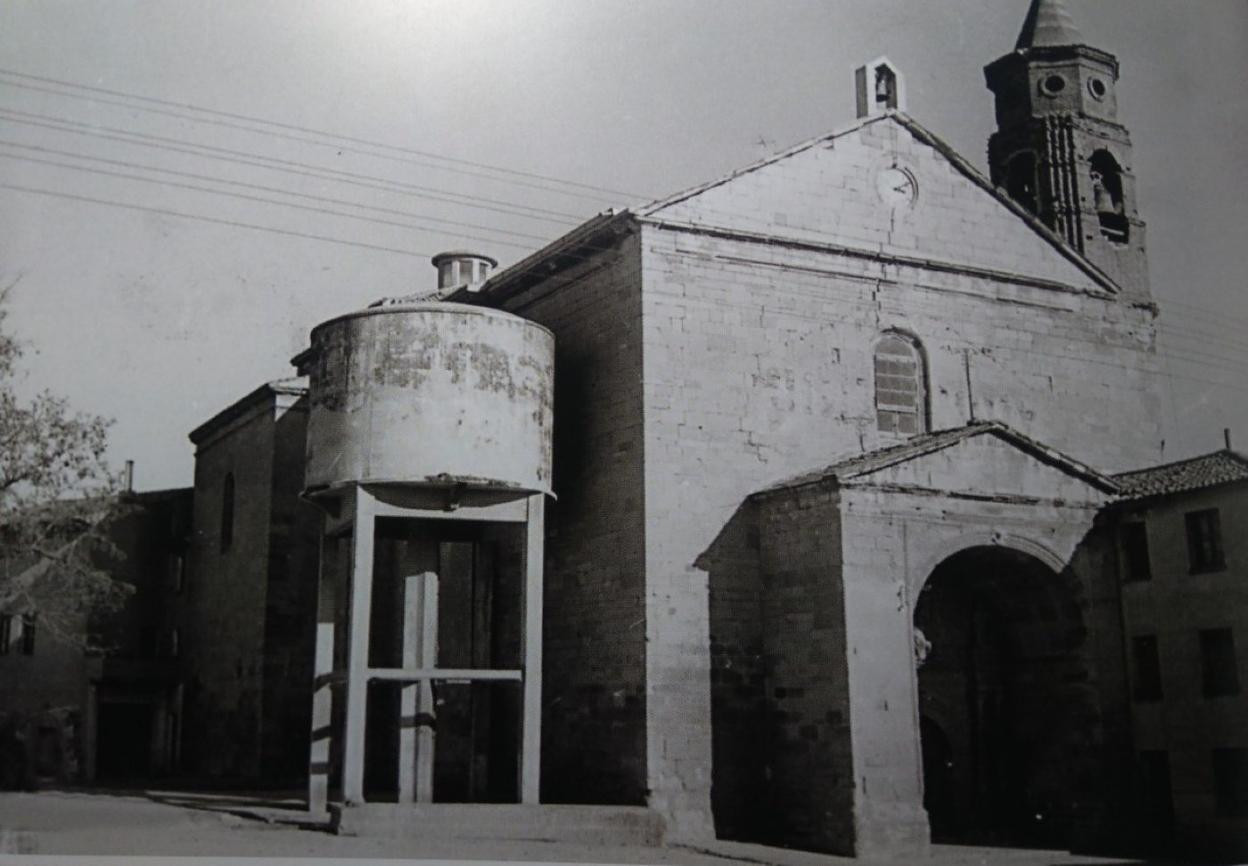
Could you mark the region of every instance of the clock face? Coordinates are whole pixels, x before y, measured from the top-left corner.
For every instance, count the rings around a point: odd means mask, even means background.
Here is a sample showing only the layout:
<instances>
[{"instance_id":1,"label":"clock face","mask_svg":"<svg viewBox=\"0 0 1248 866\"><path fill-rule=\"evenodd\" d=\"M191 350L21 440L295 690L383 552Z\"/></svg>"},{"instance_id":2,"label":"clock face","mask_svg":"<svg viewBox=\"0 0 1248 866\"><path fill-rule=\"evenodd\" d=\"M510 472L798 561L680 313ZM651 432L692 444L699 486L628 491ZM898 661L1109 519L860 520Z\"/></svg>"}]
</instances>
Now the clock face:
<instances>
[{"instance_id":1,"label":"clock face","mask_svg":"<svg viewBox=\"0 0 1248 866\"><path fill-rule=\"evenodd\" d=\"M891 207L896 208L908 207L914 204L917 197L917 184L915 178L906 170L896 167L892 167L880 171L877 175L877 191L883 201Z\"/></svg>"}]
</instances>

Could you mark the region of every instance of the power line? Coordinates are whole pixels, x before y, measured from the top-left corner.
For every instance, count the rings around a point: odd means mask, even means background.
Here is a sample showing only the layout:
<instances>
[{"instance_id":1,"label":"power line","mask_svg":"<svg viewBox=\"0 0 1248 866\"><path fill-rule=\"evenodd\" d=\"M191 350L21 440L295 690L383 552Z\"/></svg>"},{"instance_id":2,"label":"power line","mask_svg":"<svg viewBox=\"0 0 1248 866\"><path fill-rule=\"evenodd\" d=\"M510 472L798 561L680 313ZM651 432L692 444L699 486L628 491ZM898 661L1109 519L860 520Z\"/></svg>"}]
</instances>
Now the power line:
<instances>
[{"instance_id":1,"label":"power line","mask_svg":"<svg viewBox=\"0 0 1248 866\"><path fill-rule=\"evenodd\" d=\"M389 144L241 114L216 110L194 105L24 73L0 68L0 74L32 81L38 81L68 88L160 105L253 124L309 134L332 140L440 160L450 163L554 183L615 196L634 198L653 198L648 196L480 162L473 161L408 147ZM160 114L318 145L361 152L357 150L314 140L218 120L188 117L184 114L148 108L27 85L0 81L8 86L50 93L71 98L85 99ZM429 164L371 153L367 155L419 165ZM567 195L579 195L575 193L551 190L547 187L537 187ZM593 196L600 201L603 196Z\"/></svg>"},{"instance_id":2,"label":"power line","mask_svg":"<svg viewBox=\"0 0 1248 866\"><path fill-rule=\"evenodd\" d=\"M321 241L379 251L424 258L430 257L430 253L400 249L328 236L283 229L274 227L187 213L165 209L120 202L43 189L4 183L0 183L0 188L106 206L206 222L225 226L258 230L293 237Z\"/></svg>"},{"instance_id":3,"label":"power line","mask_svg":"<svg viewBox=\"0 0 1248 866\"><path fill-rule=\"evenodd\" d=\"M306 211L410 229L444 231L436 228L411 223L347 213L330 209L281 201L274 199L217 189L175 181L143 177L139 175L75 165L68 163L28 156L0 153L0 157L147 183L184 189L261 203L293 208ZM547 238L471 224L455 223L487 231L509 234L545 243ZM465 239L515 246L528 249L531 244L460 234ZM431 218L430 222L450 222ZM7 146L8 142L0 141L0 146Z\"/></svg>"},{"instance_id":4,"label":"power line","mask_svg":"<svg viewBox=\"0 0 1248 866\"><path fill-rule=\"evenodd\" d=\"M88 124L68 119L0 107L0 115L11 115L10 119L18 123L187 154L327 180L471 207L482 207L471 202L483 202L510 208L503 212L513 216L531 217L529 213L562 218L565 222L576 223L584 219L581 215L518 204L508 201L457 193L453 191L410 184L379 177L334 169L278 158L110 127ZM497 207L484 207L489 211Z\"/></svg>"}]
</instances>

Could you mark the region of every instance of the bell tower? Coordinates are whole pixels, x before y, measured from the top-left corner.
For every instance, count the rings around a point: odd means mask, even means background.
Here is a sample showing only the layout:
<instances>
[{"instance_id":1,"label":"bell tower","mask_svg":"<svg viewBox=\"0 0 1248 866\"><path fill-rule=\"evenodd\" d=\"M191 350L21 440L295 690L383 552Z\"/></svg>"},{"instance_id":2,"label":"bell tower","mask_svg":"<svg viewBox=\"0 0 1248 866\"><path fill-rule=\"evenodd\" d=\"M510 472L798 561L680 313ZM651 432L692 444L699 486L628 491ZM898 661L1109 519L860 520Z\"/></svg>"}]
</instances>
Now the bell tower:
<instances>
[{"instance_id":1,"label":"bell tower","mask_svg":"<svg viewBox=\"0 0 1248 866\"><path fill-rule=\"evenodd\" d=\"M989 160L992 181L1115 280L1128 298L1149 300L1144 223L1138 215L1131 143L1127 129L1118 121L1116 95L1119 67L1114 55L1086 44L1062 0L1033 0L1014 50L985 67L986 83L995 96L997 130L989 140Z\"/></svg>"}]
</instances>

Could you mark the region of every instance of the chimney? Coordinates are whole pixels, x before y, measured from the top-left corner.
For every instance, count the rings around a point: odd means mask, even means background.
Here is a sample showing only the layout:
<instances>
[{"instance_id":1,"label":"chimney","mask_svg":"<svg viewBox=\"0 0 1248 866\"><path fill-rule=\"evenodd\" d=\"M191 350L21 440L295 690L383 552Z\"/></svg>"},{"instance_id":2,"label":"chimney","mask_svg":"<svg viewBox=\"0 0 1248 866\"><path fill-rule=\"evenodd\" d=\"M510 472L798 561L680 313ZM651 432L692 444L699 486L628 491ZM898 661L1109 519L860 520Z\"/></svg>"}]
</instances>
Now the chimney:
<instances>
[{"instance_id":1,"label":"chimney","mask_svg":"<svg viewBox=\"0 0 1248 866\"><path fill-rule=\"evenodd\" d=\"M1225 448L1227 450L1232 450L1232 444L1231 431L1229 427L1223 429Z\"/></svg>"},{"instance_id":2,"label":"chimney","mask_svg":"<svg viewBox=\"0 0 1248 866\"><path fill-rule=\"evenodd\" d=\"M126 460L123 475L123 484L125 493L134 493L134 460Z\"/></svg>"},{"instance_id":3,"label":"chimney","mask_svg":"<svg viewBox=\"0 0 1248 866\"><path fill-rule=\"evenodd\" d=\"M432 257L432 263L438 272L437 289L441 292L447 292L452 289L464 287L471 292L479 291L493 269L497 267L497 261L489 256L467 251L450 251L440 253Z\"/></svg>"}]
</instances>

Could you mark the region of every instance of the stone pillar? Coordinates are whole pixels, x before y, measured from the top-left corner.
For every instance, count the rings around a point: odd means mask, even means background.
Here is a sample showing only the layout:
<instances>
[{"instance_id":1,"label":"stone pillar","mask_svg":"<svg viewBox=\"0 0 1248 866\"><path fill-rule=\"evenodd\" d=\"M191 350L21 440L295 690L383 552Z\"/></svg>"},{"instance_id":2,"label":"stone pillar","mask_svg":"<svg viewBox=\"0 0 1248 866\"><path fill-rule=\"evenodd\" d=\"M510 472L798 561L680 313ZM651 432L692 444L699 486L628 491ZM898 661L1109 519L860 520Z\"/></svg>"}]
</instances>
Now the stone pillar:
<instances>
[{"instance_id":1,"label":"stone pillar","mask_svg":"<svg viewBox=\"0 0 1248 866\"><path fill-rule=\"evenodd\" d=\"M542 686L542 652L544 568L544 495L536 494L529 497L526 527L523 618L523 702L520 758L520 802L524 804L538 804L540 799L541 696Z\"/></svg>"},{"instance_id":2,"label":"stone pillar","mask_svg":"<svg viewBox=\"0 0 1248 866\"><path fill-rule=\"evenodd\" d=\"M431 680L426 679L403 685L401 690L399 748L399 803L432 803L435 739L434 720L435 710ZM402 643L402 667L409 670L435 668L437 663L438 607L438 574L431 572L405 577L403 593L404 620Z\"/></svg>"},{"instance_id":3,"label":"stone pillar","mask_svg":"<svg viewBox=\"0 0 1248 866\"><path fill-rule=\"evenodd\" d=\"M315 638L310 744L308 781L308 811L320 815L327 810L332 753L333 730L332 719L334 685L334 641L338 588L338 538L322 538L318 580L317 615Z\"/></svg>"},{"instance_id":4,"label":"stone pillar","mask_svg":"<svg viewBox=\"0 0 1248 866\"><path fill-rule=\"evenodd\" d=\"M911 610L905 585L904 542L899 525L875 515L863 520L847 519L844 526L843 553L844 608L854 784L854 852L856 856L913 856L926 852L929 842L929 828L923 802L922 760L919 733Z\"/></svg>"},{"instance_id":5,"label":"stone pillar","mask_svg":"<svg viewBox=\"0 0 1248 866\"><path fill-rule=\"evenodd\" d=\"M364 770L371 605L374 560L375 500L365 487L359 486L356 490L350 573L349 620L346 693L346 712L344 736L343 798L346 805L364 804Z\"/></svg>"}]
</instances>

